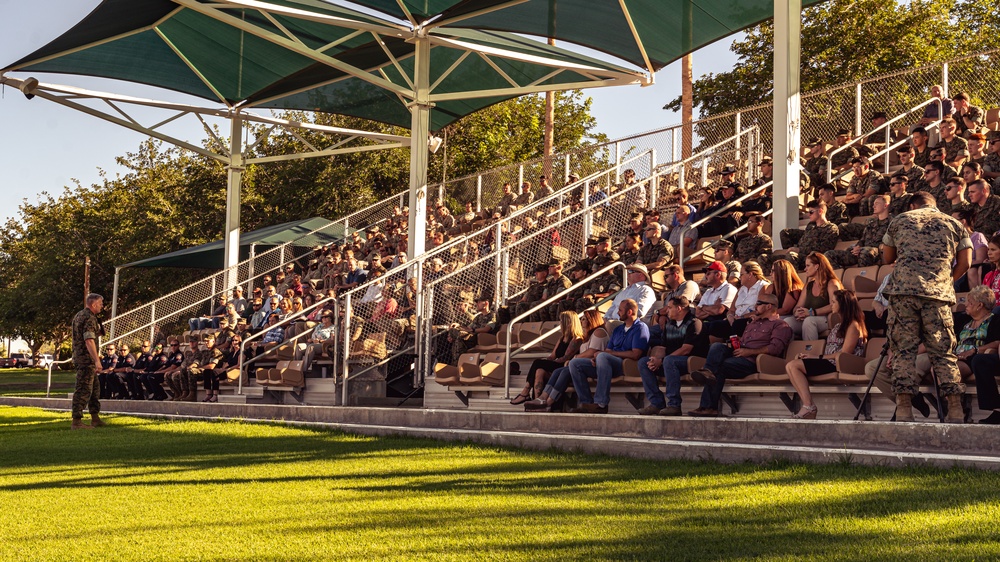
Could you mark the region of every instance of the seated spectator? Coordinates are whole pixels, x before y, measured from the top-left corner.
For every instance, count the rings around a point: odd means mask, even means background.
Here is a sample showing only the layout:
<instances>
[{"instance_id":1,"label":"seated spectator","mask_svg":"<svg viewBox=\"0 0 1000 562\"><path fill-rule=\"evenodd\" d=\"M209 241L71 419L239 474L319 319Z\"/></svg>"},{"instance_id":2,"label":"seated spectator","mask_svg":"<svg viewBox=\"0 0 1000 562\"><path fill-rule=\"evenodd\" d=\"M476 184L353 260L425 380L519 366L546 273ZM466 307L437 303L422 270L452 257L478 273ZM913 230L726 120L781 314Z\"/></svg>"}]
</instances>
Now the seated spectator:
<instances>
[{"instance_id":1,"label":"seated spectator","mask_svg":"<svg viewBox=\"0 0 1000 562\"><path fill-rule=\"evenodd\" d=\"M575 413L607 413L610 400L611 379L623 375L623 360L628 359L637 360L644 356L649 346L649 329L638 317L639 308L635 300L627 299L619 304L617 316L624 322L614 329L605 350L598 353L594 359L578 358L571 360L569 366L573 383L580 405L572 411ZM596 394L592 396L588 382L589 378L597 378L597 387Z\"/></svg>"},{"instance_id":2,"label":"seated spectator","mask_svg":"<svg viewBox=\"0 0 1000 562\"><path fill-rule=\"evenodd\" d=\"M759 296L769 284L760 267L756 262L751 261L746 263L740 277L740 286L732 306L728 311L725 319L710 322L704 327L704 332L718 341L724 340L733 335L742 334L746 326L753 318Z\"/></svg>"},{"instance_id":3,"label":"seated spectator","mask_svg":"<svg viewBox=\"0 0 1000 562\"><path fill-rule=\"evenodd\" d=\"M939 127L941 135L941 141L934 149L943 148L945 152L944 159L944 163L955 170L959 170L969 157L968 144L967 140L957 135L957 124L952 118L946 118L941 123Z\"/></svg>"},{"instance_id":4,"label":"seated spectator","mask_svg":"<svg viewBox=\"0 0 1000 562\"><path fill-rule=\"evenodd\" d=\"M277 325L281 319L279 313L272 313L268 319L268 328L262 339L254 342L255 357L261 355L281 344L285 338L285 331L283 326Z\"/></svg>"},{"instance_id":5,"label":"seated spectator","mask_svg":"<svg viewBox=\"0 0 1000 562\"><path fill-rule=\"evenodd\" d=\"M249 306L247 299L243 298L243 289L239 286L235 286L232 291L232 297L228 303L233 305L237 315L242 316Z\"/></svg>"},{"instance_id":6,"label":"seated spectator","mask_svg":"<svg viewBox=\"0 0 1000 562\"><path fill-rule=\"evenodd\" d=\"M604 315L606 321L624 321L619 315L621 303L627 300L631 300L637 303L638 318L642 318L651 313L652 307L656 300L655 292L648 284L649 274L645 266L641 265L627 266L628 272L627 276L628 286L617 294L610 307Z\"/></svg>"},{"instance_id":7,"label":"seated spectator","mask_svg":"<svg viewBox=\"0 0 1000 562\"><path fill-rule=\"evenodd\" d=\"M727 272L726 281L738 287L742 267L740 262L734 258L734 243L728 240L719 240L715 246L715 259L723 263L726 267Z\"/></svg>"},{"instance_id":8,"label":"seated spectator","mask_svg":"<svg viewBox=\"0 0 1000 562\"><path fill-rule=\"evenodd\" d=\"M871 164L867 157L857 157L850 160L854 173L847 190L847 194L844 199L846 205L851 216L867 216L872 214L872 199L885 191L881 174L871 168Z\"/></svg>"},{"instance_id":9,"label":"seated spectator","mask_svg":"<svg viewBox=\"0 0 1000 562\"><path fill-rule=\"evenodd\" d=\"M810 221L807 225L797 246L788 247L785 243L785 231L781 232L783 246L789 249L786 254L772 254L768 256L760 256L759 261L765 271L769 271L772 262L776 259L785 259L794 264L797 270L804 270L806 266L806 256L812 253L824 253L835 248L838 240L839 232L837 225L830 223L826 217L826 204L821 201L812 201L807 204Z\"/></svg>"},{"instance_id":10,"label":"seated spectator","mask_svg":"<svg viewBox=\"0 0 1000 562\"><path fill-rule=\"evenodd\" d=\"M591 359L606 348L609 337L603 318L596 309L589 309L584 312L582 323L583 336L578 353L575 358ZM558 408L571 381L571 372L569 366L562 366L553 371L541 394L537 395L536 399L525 403L525 411L553 411Z\"/></svg>"},{"instance_id":11,"label":"seated spectator","mask_svg":"<svg viewBox=\"0 0 1000 562\"><path fill-rule=\"evenodd\" d=\"M823 139L819 137L812 137L807 140L806 145L809 151L809 158L803 163L803 167L809 178L811 185L817 188L825 183L827 163L828 160L825 154L825 147Z\"/></svg>"},{"instance_id":12,"label":"seated spectator","mask_svg":"<svg viewBox=\"0 0 1000 562\"><path fill-rule=\"evenodd\" d=\"M738 244L736 249L735 256L736 261L743 263L750 261L755 261L758 256L771 254L773 250L773 243L771 237L762 232L762 228L763 218L760 213L752 212L745 215L748 235L742 238Z\"/></svg>"},{"instance_id":13,"label":"seated spectator","mask_svg":"<svg viewBox=\"0 0 1000 562\"><path fill-rule=\"evenodd\" d=\"M782 320L793 318L794 309L797 307L804 285L791 263L786 260L780 259L773 263L770 277L771 283L765 290L766 293L773 294L778 298L778 313Z\"/></svg>"},{"instance_id":14,"label":"seated spectator","mask_svg":"<svg viewBox=\"0 0 1000 562\"><path fill-rule=\"evenodd\" d=\"M669 229L670 228L660 222L660 213L659 209L653 208L643 212L643 221L644 219L642 244L645 245L651 242L645 230L652 226L659 228L659 238L665 240L668 235Z\"/></svg>"},{"instance_id":15,"label":"seated spectator","mask_svg":"<svg viewBox=\"0 0 1000 562\"><path fill-rule=\"evenodd\" d=\"M488 295L482 294L476 298L477 313L466 326L455 322L449 330L447 340L451 345L451 359L448 364L456 364L459 356L476 344L477 334L482 333L490 333L496 328L496 313L490 309L490 299Z\"/></svg>"},{"instance_id":16,"label":"seated spectator","mask_svg":"<svg viewBox=\"0 0 1000 562\"><path fill-rule=\"evenodd\" d=\"M973 209L967 207L954 210L951 215L962 224L968 234L973 246L972 262L966 275L955 282L957 292L966 292L973 288L982 284L981 269L987 263L988 245L987 237L980 232L975 232L974 227L977 212Z\"/></svg>"},{"instance_id":17,"label":"seated spectator","mask_svg":"<svg viewBox=\"0 0 1000 562\"><path fill-rule=\"evenodd\" d=\"M814 403L809 388L808 377L837 372L835 357L840 353L848 353L861 357L865 357L868 335L863 314L854 292L846 290L839 290L834 292L834 298L831 303L833 313L839 313L842 321L832 327L822 354L799 353L793 361L786 364L786 371L792 385L798 393L802 401L802 408L791 417L797 419L815 419L819 410Z\"/></svg>"},{"instance_id":18,"label":"seated spectator","mask_svg":"<svg viewBox=\"0 0 1000 562\"><path fill-rule=\"evenodd\" d=\"M705 276L703 281L707 286L695 311L696 318L704 321L724 320L735 299L738 289L725 280L726 266L721 261L714 261L704 269Z\"/></svg>"},{"instance_id":19,"label":"seated spectator","mask_svg":"<svg viewBox=\"0 0 1000 562\"><path fill-rule=\"evenodd\" d=\"M580 347L583 342L583 329L579 318L575 312L565 311L560 314L560 337L558 345L554 348L546 359L537 359L533 361L528 371L526 384L519 394L509 402L514 405L522 404L536 396L541 396L546 383L553 372L557 369L565 366L579 353Z\"/></svg>"},{"instance_id":20,"label":"seated spectator","mask_svg":"<svg viewBox=\"0 0 1000 562\"><path fill-rule=\"evenodd\" d=\"M619 259L626 265L633 265L638 259L638 255L641 245L641 238L639 234L633 233L628 233L625 237Z\"/></svg>"},{"instance_id":21,"label":"seated spectator","mask_svg":"<svg viewBox=\"0 0 1000 562\"><path fill-rule=\"evenodd\" d=\"M952 116L955 121L959 135L966 137L971 134L976 132L983 124L985 119L985 115L982 109L976 106L971 105L969 93L961 92L952 97L952 101L954 112Z\"/></svg>"},{"instance_id":22,"label":"seated spectator","mask_svg":"<svg viewBox=\"0 0 1000 562\"><path fill-rule=\"evenodd\" d=\"M164 400L168 397L162 387L165 369L169 366L170 356L164 349L162 344L158 343L153 347L150 359L147 363L143 373L139 375L140 381L144 388L148 400L155 400L160 401ZM176 352L180 357L178 366L183 359L183 355L179 351L179 344L176 338L171 338L167 341L170 346L171 352Z\"/></svg>"},{"instance_id":23,"label":"seated spectator","mask_svg":"<svg viewBox=\"0 0 1000 562\"><path fill-rule=\"evenodd\" d=\"M679 205L675 211L673 225L668 234L667 242L674 248L679 248L683 245L685 254L689 255L694 252L699 236L698 228L689 228L693 221L689 205Z\"/></svg>"},{"instance_id":24,"label":"seated spectator","mask_svg":"<svg viewBox=\"0 0 1000 562\"><path fill-rule=\"evenodd\" d=\"M700 337L701 322L695 318L690 306L690 302L684 297L672 297L665 307L667 320L658 338L651 337L650 346L663 346L665 355L661 357L652 355L639 359L638 364L648 406L639 409L639 415L681 416L680 376L687 374L688 355L704 355L708 351L702 343L704 339ZM660 391L656 374L662 371L666 382L665 393Z\"/></svg>"},{"instance_id":25,"label":"seated spectator","mask_svg":"<svg viewBox=\"0 0 1000 562\"><path fill-rule=\"evenodd\" d=\"M1000 131L993 131L987 135L986 145L988 152L982 163L983 169L983 178L992 183L993 190L1000 190Z\"/></svg>"},{"instance_id":26,"label":"seated spectator","mask_svg":"<svg viewBox=\"0 0 1000 562\"><path fill-rule=\"evenodd\" d=\"M228 385L229 380L226 374L229 370L239 367L242 341L241 336L235 336L223 345L218 343L213 351L215 362L203 370L204 382L204 388L206 392L206 397L202 402L218 402L220 378L224 379Z\"/></svg>"},{"instance_id":27,"label":"seated spectator","mask_svg":"<svg viewBox=\"0 0 1000 562\"><path fill-rule=\"evenodd\" d=\"M335 329L333 313L327 310L323 310L320 316L321 322L317 325L304 343L297 343L295 352L294 359L303 361L303 370L308 371L316 357L322 355L323 351L323 344L329 341L334 337Z\"/></svg>"},{"instance_id":28,"label":"seated spectator","mask_svg":"<svg viewBox=\"0 0 1000 562\"><path fill-rule=\"evenodd\" d=\"M983 284L993 291L995 300L1000 301L1000 235L994 235L989 241L987 248L987 264L982 268L983 274Z\"/></svg>"},{"instance_id":29,"label":"seated spectator","mask_svg":"<svg viewBox=\"0 0 1000 562\"><path fill-rule=\"evenodd\" d=\"M969 203L976 211L975 230L989 237L1000 231L1000 196L992 194L989 184L981 179L967 185Z\"/></svg>"},{"instance_id":30,"label":"seated spectator","mask_svg":"<svg viewBox=\"0 0 1000 562\"><path fill-rule=\"evenodd\" d=\"M779 357L783 356L792 337L792 330L777 316L777 297L770 294L762 294L755 306L754 320L750 322L741 338L738 349L733 349L730 343L713 343L709 349L704 368L693 372L691 376L694 381L705 386L703 390L699 407L688 414L697 417L715 417L719 415L719 402L727 379L744 378L757 371L755 356L765 354Z\"/></svg>"},{"instance_id":31,"label":"seated spectator","mask_svg":"<svg viewBox=\"0 0 1000 562\"><path fill-rule=\"evenodd\" d=\"M873 206L874 216L867 220L861 237L855 245L845 250L829 250L824 254L833 267L843 269L851 267L867 267L880 264L881 260L880 245L891 220L888 207L890 199L888 195L876 195L873 199ZM899 179L893 179L897 184L903 181Z\"/></svg>"},{"instance_id":32,"label":"seated spectator","mask_svg":"<svg viewBox=\"0 0 1000 562\"><path fill-rule=\"evenodd\" d=\"M817 252L813 252L806 257L806 273L807 280L792 317L784 320L796 335L801 335L802 340L815 340L820 339L820 333L829 328L827 315L831 312L835 291L844 289L825 256Z\"/></svg>"},{"instance_id":33,"label":"seated spectator","mask_svg":"<svg viewBox=\"0 0 1000 562\"><path fill-rule=\"evenodd\" d=\"M672 246L665 240L660 238L662 225L658 223L647 224L645 232L646 242L640 247L635 264L640 264L645 266L647 270L651 272L660 270L666 266L672 264L674 259L674 251Z\"/></svg>"},{"instance_id":34,"label":"seated spectator","mask_svg":"<svg viewBox=\"0 0 1000 562\"><path fill-rule=\"evenodd\" d=\"M924 169L920 166L916 165L914 161L915 155L914 147L910 144L904 144L897 149L897 155L900 162L901 166L897 173L902 173L906 175L908 179L909 188L915 186L917 181L923 179Z\"/></svg>"},{"instance_id":35,"label":"seated spectator","mask_svg":"<svg viewBox=\"0 0 1000 562\"><path fill-rule=\"evenodd\" d=\"M100 394L100 399L110 399L112 395L117 389L117 385L113 378L113 372L117 361L116 348L115 344L108 344L105 349L105 353L101 358L101 365L97 372L99 382Z\"/></svg>"},{"instance_id":36,"label":"seated spectator","mask_svg":"<svg viewBox=\"0 0 1000 562\"><path fill-rule=\"evenodd\" d=\"M352 252L346 260L346 266L347 272L343 282L334 286L338 293L351 289L363 283L367 280L367 275L359 266Z\"/></svg>"},{"instance_id":37,"label":"seated spectator","mask_svg":"<svg viewBox=\"0 0 1000 562\"><path fill-rule=\"evenodd\" d=\"M939 115L937 102L926 105L920 123L924 128L940 118L952 115L954 111L954 106L952 100L945 97L943 85L933 85L930 90L931 98L937 98L941 100L941 107L943 115Z\"/></svg>"},{"instance_id":38,"label":"seated spectator","mask_svg":"<svg viewBox=\"0 0 1000 562\"><path fill-rule=\"evenodd\" d=\"M686 207L688 210L688 219L693 222L698 220L697 208L689 202L689 193L687 189L681 188L675 188L670 192L671 196L669 201L671 205L676 205L680 207ZM678 218L675 212L675 216L671 225L671 227L675 227L679 225Z\"/></svg>"}]
</instances>

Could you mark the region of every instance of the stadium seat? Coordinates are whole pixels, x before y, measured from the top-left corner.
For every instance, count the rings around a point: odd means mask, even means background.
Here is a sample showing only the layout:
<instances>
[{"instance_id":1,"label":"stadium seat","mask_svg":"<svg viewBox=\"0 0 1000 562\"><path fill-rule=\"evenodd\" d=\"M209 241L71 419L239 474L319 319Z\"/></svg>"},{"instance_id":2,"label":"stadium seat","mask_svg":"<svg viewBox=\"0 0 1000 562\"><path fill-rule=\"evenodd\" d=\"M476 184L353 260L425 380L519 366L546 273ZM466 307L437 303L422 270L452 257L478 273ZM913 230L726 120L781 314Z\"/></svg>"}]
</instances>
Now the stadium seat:
<instances>
[{"instance_id":1,"label":"stadium seat","mask_svg":"<svg viewBox=\"0 0 1000 562\"><path fill-rule=\"evenodd\" d=\"M463 366L479 364L480 353L467 353L460 356L457 365L450 365L442 363L437 363L434 368L434 379L438 384L445 385L452 385L460 383L459 382Z\"/></svg>"}]
</instances>

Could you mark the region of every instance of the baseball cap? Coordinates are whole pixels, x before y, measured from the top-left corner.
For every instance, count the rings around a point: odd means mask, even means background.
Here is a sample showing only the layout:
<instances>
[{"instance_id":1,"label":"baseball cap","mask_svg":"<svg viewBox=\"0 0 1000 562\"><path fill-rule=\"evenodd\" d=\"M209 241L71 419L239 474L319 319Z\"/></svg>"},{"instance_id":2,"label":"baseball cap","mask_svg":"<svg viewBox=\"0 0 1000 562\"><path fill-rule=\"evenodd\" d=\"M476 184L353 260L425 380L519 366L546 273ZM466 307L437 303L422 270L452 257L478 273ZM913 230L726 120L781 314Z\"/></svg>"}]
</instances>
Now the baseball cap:
<instances>
[{"instance_id":1,"label":"baseball cap","mask_svg":"<svg viewBox=\"0 0 1000 562\"><path fill-rule=\"evenodd\" d=\"M726 266L719 260L714 261L703 269L703 272L716 271L723 272L727 272Z\"/></svg>"}]
</instances>

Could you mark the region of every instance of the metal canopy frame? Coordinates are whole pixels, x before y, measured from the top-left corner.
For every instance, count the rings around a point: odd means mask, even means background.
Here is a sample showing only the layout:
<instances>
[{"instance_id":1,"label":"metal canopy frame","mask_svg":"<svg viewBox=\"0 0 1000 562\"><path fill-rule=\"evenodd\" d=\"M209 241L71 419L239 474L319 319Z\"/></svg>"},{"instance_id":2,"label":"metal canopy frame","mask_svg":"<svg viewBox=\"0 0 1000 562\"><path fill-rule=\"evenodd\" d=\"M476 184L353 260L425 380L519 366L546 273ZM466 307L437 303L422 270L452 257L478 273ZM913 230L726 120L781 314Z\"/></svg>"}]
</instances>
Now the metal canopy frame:
<instances>
[{"instance_id":1,"label":"metal canopy frame","mask_svg":"<svg viewBox=\"0 0 1000 562\"><path fill-rule=\"evenodd\" d=\"M426 203L428 151L423 140L430 137L430 112L439 102L483 98L505 98L548 91L652 83L652 76L609 65L602 67L558 58L560 51L531 41L532 48L549 49L550 58L462 39L462 31L445 31L446 35L430 34L432 26L418 26L410 13L409 27L364 17L348 18L255 0L219 0L210 4L192 0L172 0L178 7L152 25L7 69L13 71L151 29L227 108L216 109L144 99L50 84L39 84L33 79L19 80L0 73L0 83L12 85L25 92L192 151L227 165L227 192L225 269L238 262L241 175L247 165L302 158L320 157L410 146L411 155L410 204L410 232L425 231L426 217L419 211ZM345 74L322 84L310 84L298 90L256 100L227 101L218 87L189 60L158 27L183 10L190 10ZM294 122L247 112L279 99L352 78L362 80L397 96L411 112L411 136L407 137ZM302 140L296 129L325 133L334 138L327 147L316 147L307 143L308 152L257 158L243 158L243 122L254 122L283 129ZM225 144L203 120L206 115L230 120L230 143L224 150L210 150L164 133L160 128L189 114L199 119L214 144L221 148ZM434 93L469 56L479 56L509 87ZM388 63L375 68L360 68L340 60L325 52L348 40L370 33L388 58ZM315 49L279 21L278 16L355 30L336 40ZM549 67L553 70L540 78L519 81L497 65L496 58ZM439 48L456 49L462 54L431 84L430 51ZM168 110L172 115L153 124L143 124L122 107L129 104ZM269 29L226 12L233 9L254 10L277 30ZM389 38L413 43L414 52L403 57L394 56L384 41ZM424 251L423 237L410 236L408 254L415 257ZM109 107L104 111L82 104L83 100L101 100ZM413 57L412 76L408 75L400 61ZM554 81L570 71L576 76L565 83ZM403 80L394 80L385 69L392 68ZM524 1L519 0L490 8L497 9ZM367 139L369 144L360 144L358 139ZM515 36L508 34L504 38L509 41Z\"/></svg>"}]
</instances>

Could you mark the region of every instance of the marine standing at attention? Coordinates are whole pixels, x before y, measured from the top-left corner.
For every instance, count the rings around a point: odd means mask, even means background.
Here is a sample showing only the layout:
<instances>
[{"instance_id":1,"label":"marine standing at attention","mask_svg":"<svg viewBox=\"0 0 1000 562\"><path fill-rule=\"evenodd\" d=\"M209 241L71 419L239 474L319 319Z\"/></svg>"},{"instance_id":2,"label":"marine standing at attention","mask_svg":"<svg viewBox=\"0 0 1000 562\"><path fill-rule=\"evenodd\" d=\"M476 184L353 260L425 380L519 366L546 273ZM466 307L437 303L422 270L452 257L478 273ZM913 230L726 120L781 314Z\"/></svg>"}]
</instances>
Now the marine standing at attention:
<instances>
[{"instance_id":1,"label":"marine standing at attention","mask_svg":"<svg viewBox=\"0 0 1000 562\"><path fill-rule=\"evenodd\" d=\"M100 363L97 340L102 333L102 328L96 316L103 308L103 296L92 292L85 298L85 308L76 315L72 322L72 337L73 361L76 368L76 386L72 403L72 429L89 429L106 425L99 418L100 406L97 367ZM84 407L88 407L91 418L91 425L85 425L82 420Z\"/></svg>"},{"instance_id":2,"label":"marine standing at attention","mask_svg":"<svg viewBox=\"0 0 1000 562\"><path fill-rule=\"evenodd\" d=\"M951 307L956 301L953 283L969 269L972 257L972 243L964 227L955 219L938 211L933 196L923 191L912 194L909 210L891 220L883 240L884 264L895 264L891 279L883 293L889 300L888 334L892 353L892 382L896 397L896 421L913 421L912 396L917 393L920 380L916 365L919 344L924 344L941 392L946 397L948 409L947 423L964 423L964 413L961 401L964 390L954 351L955 335Z\"/></svg>"}]
</instances>

